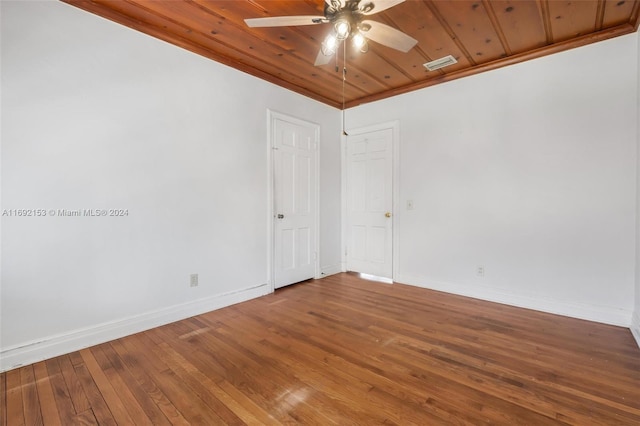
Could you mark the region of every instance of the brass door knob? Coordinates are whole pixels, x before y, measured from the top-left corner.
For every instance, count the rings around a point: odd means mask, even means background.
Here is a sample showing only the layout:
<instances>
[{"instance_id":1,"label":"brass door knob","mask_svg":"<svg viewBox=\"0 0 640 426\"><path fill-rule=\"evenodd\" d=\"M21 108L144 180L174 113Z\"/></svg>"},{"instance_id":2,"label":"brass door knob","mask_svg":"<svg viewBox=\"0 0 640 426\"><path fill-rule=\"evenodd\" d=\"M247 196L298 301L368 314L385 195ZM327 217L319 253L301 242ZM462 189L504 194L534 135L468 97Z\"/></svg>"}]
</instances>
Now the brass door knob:
<instances>
[{"instance_id":1,"label":"brass door knob","mask_svg":"<svg viewBox=\"0 0 640 426\"><path fill-rule=\"evenodd\" d=\"M391 217L391 213L390 212L386 212L385 215L385 217L389 218Z\"/></svg>"}]
</instances>

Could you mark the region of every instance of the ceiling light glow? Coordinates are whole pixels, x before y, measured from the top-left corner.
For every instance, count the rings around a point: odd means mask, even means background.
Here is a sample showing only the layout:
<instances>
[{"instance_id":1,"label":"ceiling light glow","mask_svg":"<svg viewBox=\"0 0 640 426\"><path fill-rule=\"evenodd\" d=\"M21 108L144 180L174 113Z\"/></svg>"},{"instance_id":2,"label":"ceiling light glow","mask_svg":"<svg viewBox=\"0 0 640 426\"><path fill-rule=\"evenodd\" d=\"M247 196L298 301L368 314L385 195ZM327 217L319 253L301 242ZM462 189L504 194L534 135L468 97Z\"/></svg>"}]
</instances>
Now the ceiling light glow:
<instances>
[{"instance_id":1,"label":"ceiling light glow","mask_svg":"<svg viewBox=\"0 0 640 426\"><path fill-rule=\"evenodd\" d=\"M338 43L338 41L335 35L331 34L329 34L326 38L321 47L322 53L327 56L330 56L334 54L336 50Z\"/></svg>"},{"instance_id":2,"label":"ceiling light glow","mask_svg":"<svg viewBox=\"0 0 640 426\"><path fill-rule=\"evenodd\" d=\"M349 34L350 30L350 26L348 21L341 19L336 22L334 27L336 32L336 36L339 40L343 40L347 38Z\"/></svg>"}]
</instances>

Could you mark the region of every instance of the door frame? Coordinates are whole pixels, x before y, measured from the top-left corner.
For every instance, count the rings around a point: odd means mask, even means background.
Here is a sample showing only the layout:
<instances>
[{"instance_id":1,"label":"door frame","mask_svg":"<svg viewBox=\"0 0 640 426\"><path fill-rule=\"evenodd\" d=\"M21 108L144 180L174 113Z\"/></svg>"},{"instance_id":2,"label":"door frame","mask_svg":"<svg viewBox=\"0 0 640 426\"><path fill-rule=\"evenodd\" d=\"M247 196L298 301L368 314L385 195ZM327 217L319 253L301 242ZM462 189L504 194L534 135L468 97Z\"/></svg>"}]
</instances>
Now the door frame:
<instances>
[{"instance_id":1,"label":"door frame","mask_svg":"<svg viewBox=\"0 0 640 426\"><path fill-rule=\"evenodd\" d=\"M314 128L315 142L315 199L316 207L313 217L313 231L316 235L314 263L314 278L320 278L319 265L320 261L319 250L320 237L319 228L320 192L319 178L320 164L320 124L302 119L267 108L267 206L267 280L268 288L272 294L275 290L275 215L277 214L275 203L275 193L274 148L275 138L273 133L275 120L280 120L303 126L309 126Z\"/></svg>"},{"instance_id":2,"label":"door frame","mask_svg":"<svg viewBox=\"0 0 640 426\"><path fill-rule=\"evenodd\" d=\"M388 129L392 130L392 232L392 278L394 282L398 275L399 257L399 221L397 217L400 211L400 187L399 183L400 177L399 170L400 148L400 127L398 119L391 121L347 130L348 136L341 135L341 172L342 176L341 183L341 239L342 243L341 264L341 268L342 272L346 272L346 267L347 263L346 254L348 243L347 236L348 208L347 210L348 179L347 138L350 136L355 136Z\"/></svg>"}]
</instances>

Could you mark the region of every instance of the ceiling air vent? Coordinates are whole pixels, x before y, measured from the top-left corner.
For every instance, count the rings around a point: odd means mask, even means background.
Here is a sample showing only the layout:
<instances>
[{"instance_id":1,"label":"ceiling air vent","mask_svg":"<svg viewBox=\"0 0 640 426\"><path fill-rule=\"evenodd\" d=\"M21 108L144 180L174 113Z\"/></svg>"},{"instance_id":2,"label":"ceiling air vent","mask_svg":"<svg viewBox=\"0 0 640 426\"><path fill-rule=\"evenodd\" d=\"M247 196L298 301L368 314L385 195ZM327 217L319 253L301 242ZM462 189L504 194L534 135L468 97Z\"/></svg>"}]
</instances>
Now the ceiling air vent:
<instances>
[{"instance_id":1,"label":"ceiling air vent","mask_svg":"<svg viewBox=\"0 0 640 426\"><path fill-rule=\"evenodd\" d=\"M430 71L432 71L443 68L447 66L452 65L457 63L457 61L453 56L449 55L448 56L428 62L424 64L423 65Z\"/></svg>"}]
</instances>

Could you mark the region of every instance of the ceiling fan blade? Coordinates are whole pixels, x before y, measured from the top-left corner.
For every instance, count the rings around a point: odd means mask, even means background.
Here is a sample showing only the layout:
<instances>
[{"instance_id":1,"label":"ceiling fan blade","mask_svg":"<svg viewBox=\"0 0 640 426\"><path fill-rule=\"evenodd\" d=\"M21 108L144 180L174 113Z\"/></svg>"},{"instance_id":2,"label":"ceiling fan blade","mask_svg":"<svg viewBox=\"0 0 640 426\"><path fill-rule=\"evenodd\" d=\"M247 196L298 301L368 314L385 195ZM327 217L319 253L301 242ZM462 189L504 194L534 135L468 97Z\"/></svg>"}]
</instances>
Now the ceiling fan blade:
<instances>
[{"instance_id":1,"label":"ceiling fan blade","mask_svg":"<svg viewBox=\"0 0 640 426\"><path fill-rule=\"evenodd\" d=\"M334 55L330 55L328 56L323 54L322 50L320 50L317 56L315 61L314 66L319 66L324 65L330 62Z\"/></svg>"},{"instance_id":2,"label":"ceiling fan blade","mask_svg":"<svg viewBox=\"0 0 640 426\"><path fill-rule=\"evenodd\" d=\"M366 15L370 15L378 13L397 5L404 2L406 0L376 0L372 2L374 6L372 10L362 12Z\"/></svg>"},{"instance_id":3,"label":"ceiling fan blade","mask_svg":"<svg viewBox=\"0 0 640 426\"><path fill-rule=\"evenodd\" d=\"M380 44L387 46L406 53L417 43L417 40L394 28L376 21L364 20L361 24L370 26L369 30L363 33L365 37Z\"/></svg>"},{"instance_id":4,"label":"ceiling fan blade","mask_svg":"<svg viewBox=\"0 0 640 426\"><path fill-rule=\"evenodd\" d=\"M323 16L313 16L309 15L307 16L284 16L276 17L254 18L244 20L248 27L269 27L292 26L312 25L326 22L326 18Z\"/></svg>"}]
</instances>

